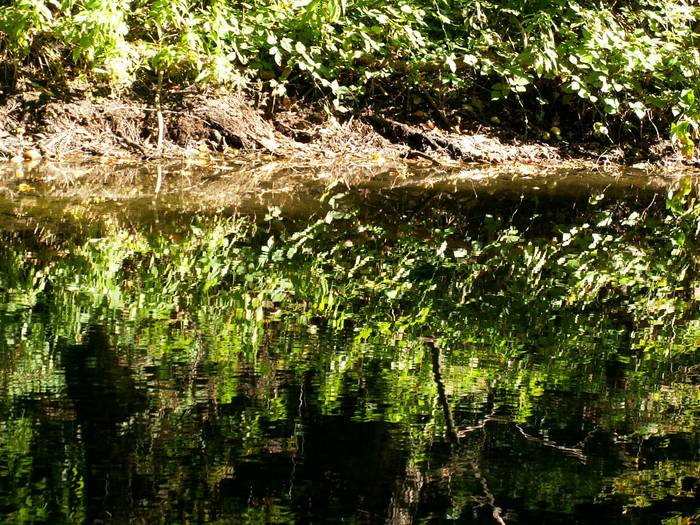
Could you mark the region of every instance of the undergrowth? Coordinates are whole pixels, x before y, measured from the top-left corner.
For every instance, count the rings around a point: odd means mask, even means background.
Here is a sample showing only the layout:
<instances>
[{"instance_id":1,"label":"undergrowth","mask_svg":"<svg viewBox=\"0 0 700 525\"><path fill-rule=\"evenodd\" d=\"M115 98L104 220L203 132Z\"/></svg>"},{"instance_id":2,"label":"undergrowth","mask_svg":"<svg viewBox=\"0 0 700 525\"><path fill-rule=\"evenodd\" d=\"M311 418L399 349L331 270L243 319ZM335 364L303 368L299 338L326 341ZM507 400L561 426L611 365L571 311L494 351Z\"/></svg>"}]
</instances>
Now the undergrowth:
<instances>
[{"instance_id":1,"label":"undergrowth","mask_svg":"<svg viewBox=\"0 0 700 525\"><path fill-rule=\"evenodd\" d=\"M76 87L109 89L112 93L128 92L137 86L153 91L187 89L193 87L254 87L270 95L270 106L305 95L326 100L332 112L354 111L378 100L410 112L430 111L442 125L457 125L460 119L518 120L518 125L547 136L573 131L572 118L585 126L575 132L599 136L602 141L617 142L668 136L685 155L693 156L700 129L700 91L695 80L700 72L700 9L693 0L636 0L628 2L577 0L503 0L407 0L385 3L368 0L265 0L258 2L235 2L231 0L12 0L0 9L0 53L6 65L3 92L15 91L30 85L53 97Z\"/></svg>"}]
</instances>

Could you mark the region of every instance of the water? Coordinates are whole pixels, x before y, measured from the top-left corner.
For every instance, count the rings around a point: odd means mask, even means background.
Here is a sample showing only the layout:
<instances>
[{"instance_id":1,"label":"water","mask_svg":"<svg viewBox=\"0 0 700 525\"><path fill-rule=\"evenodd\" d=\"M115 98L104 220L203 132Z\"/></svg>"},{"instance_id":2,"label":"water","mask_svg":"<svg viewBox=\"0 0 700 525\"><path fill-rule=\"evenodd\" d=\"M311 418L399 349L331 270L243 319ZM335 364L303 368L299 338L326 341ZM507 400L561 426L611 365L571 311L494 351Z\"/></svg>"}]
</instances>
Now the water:
<instances>
[{"instance_id":1,"label":"water","mask_svg":"<svg viewBox=\"0 0 700 525\"><path fill-rule=\"evenodd\" d=\"M65 196L35 195L31 205L51 212L24 215L8 200L0 269L0 391L0 514L6 523L462 523L690 523L698 519L700 467L700 361L692 234L684 235L684 249L676 253L681 233L695 231L694 213L667 219L666 187L571 174L553 184L536 181L516 190L512 184L425 189L414 185L344 189L333 216L314 196L295 212L285 207L278 219L254 220L196 216L181 207L153 222L153 204L136 214L104 201L71 223ZM692 211L692 192L679 204Z\"/></svg>"}]
</instances>

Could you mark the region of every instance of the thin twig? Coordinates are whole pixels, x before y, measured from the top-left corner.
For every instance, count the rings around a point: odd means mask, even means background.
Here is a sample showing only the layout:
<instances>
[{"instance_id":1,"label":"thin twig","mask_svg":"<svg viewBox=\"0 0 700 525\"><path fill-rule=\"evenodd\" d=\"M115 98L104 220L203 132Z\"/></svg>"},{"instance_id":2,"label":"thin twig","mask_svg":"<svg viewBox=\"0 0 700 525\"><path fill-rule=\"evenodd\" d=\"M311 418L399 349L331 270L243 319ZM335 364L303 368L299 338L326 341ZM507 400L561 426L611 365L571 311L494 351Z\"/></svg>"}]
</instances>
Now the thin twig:
<instances>
[{"instance_id":1,"label":"thin twig","mask_svg":"<svg viewBox=\"0 0 700 525\"><path fill-rule=\"evenodd\" d=\"M157 149L159 153L162 153L163 146L164 130L164 122L161 104L161 96L163 80L163 72L161 69L158 73L158 81L156 93L155 98L155 104L157 112L158 128Z\"/></svg>"},{"instance_id":2,"label":"thin twig","mask_svg":"<svg viewBox=\"0 0 700 525\"><path fill-rule=\"evenodd\" d=\"M415 149L411 149L406 157L419 157L430 161L433 166L442 166L442 163L437 160L431 156L425 153Z\"/></svg>"}]
</instances>

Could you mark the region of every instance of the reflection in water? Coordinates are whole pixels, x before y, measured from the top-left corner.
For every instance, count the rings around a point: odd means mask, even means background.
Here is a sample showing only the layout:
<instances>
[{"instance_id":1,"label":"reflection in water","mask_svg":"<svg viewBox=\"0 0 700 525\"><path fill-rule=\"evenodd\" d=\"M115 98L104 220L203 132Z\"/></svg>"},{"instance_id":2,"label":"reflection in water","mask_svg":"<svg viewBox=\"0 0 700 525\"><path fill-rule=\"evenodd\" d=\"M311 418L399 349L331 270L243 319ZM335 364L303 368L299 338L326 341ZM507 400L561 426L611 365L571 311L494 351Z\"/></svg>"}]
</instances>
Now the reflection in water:
<instances>
[{"instance_id":1,"label":"reflection in water","mask_svg":"<svg viewBox=\"0 0 700 525\"><path fill-rule=\"evenodd\" d=\"M470 395L487 395L479 410L462 405L452 374L460 370L460 355L452 352L442 355L433 345L425 366L409 373L427 378L425 394L413 393L412 406L401 405L401 394L386 383L384 361L371 355L371 348L336 387L339 404L328 403L328 372L316 358L300 375L290 375L288 339L269 340L269 362L252 374L248 365L229 373L214 363L194 371L183 363L163 363L143 370L127 364L124 349L111 347L101 327L92 327L84 344L68 347L63 352L67 401L73 404L75 417L62 432L49 420L34 426L32 442L23 457L34 462L32 477L42 479L43 498L35 502L51 512L30 522L74 523L79 515L88 523L257 521L261 522L320 522L348 519L361 522L412 523L456 518L465 523L569 523L575 515L579 523L593 523L605 514L607 523L626 522L623 501L617 496L600 499L609 480L624 472L630 461L652 468L675 465L685 495L671 507L675 511L693 504L699 472L697 434L678 435L654 446L649 440L618 441L595 415L596 411L619 417L619 405L577 390L549 388L533 404L533 416L517 423L518 407L502 378L473 388ZM313 348L326 356L347 355L349 341L323 335ZM206 399L199 392L232 381L236 388L227 400ZM19 478L0 492L4 512L13 512L10 494L21 490ZM604 370L587 369L594 384L606 383ZM64 476L46 474L67 467L74 469L72 485ZM498 366L484 364L481 377L498 377ZM615 399L625 391L610 390L605 393ZM303 337L295 336L296 345L306 344ZM390 422L400 413L404 420Z\"/></svg>"},{"instance_id":2,"label":"reflection in water","mask_svg":"<svg viewBox=\"0 0 700 525\"><path fill-rule=\"evenodd\" d=\"M102 327L93 327L88 333L84 344L66 347L62 355L68 397L75 407L76 439L83 447L84 461L81 468L84 478L85 515L89 523L100 522L126 523L134 507L134 499L132 463L135 439L132 431L123 426L133 415L147 407L144 393L137 390L130 370L125 364L120 364L120 357L110 345Z\"/></svg>"},{"instance_id":3,"label":"reflection in water","mask_svg":"<svg viewBox=\"0 0 700 525\"><path fill-rule=\"evenodd\" d=\"M653 195L598 207L599 195L552 194L524 198L509 191L482 200L473 193L422 195L410 190L353 194L362 209L332 207L303 227L272 218L265 227L229 219L202 221L181 217L141 235L134 226L106 225L57 242L4 232L0 254L0 472L0 514L7 523L426 523L654 523L698 518L700 466L698 328L693 255L682 252L698 226L688 214L675 221Z\"/></svg>"}]
</instances>

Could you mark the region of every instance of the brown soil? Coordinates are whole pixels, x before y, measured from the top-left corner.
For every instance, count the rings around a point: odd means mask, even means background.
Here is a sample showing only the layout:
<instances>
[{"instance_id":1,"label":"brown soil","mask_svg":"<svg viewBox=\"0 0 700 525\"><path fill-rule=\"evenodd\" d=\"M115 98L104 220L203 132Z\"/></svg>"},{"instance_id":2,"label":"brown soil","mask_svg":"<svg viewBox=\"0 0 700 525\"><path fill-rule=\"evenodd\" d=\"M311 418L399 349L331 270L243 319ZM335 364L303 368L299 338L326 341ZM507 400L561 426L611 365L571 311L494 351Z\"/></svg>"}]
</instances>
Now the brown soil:
<instances>
[{"instance_id":1,"label":"brown soil","mask_svg":"<svg viewBox=\"0 0 700 525\"><path fill-rule=\"evenodd\" d=\"M561 143L521 142L514 138L506 139L497 136L499 130L478 130L468 133L456 133L439 130L430 123L411 125L373 114L350 118L341 123L337 120L311 108L287 108L267 118L242 95L211 96L193 95L160 110L132 100L85 99L43 102L36 94L27 93L7 100L0 107L0 156L19 162L41 158L58 159L87 154L105 157L152 159L173 159L213 153L257 152L316 166L330 166L341 161L346 164L376 162L378 158L394 161L412 157L436 166L469 163L560 163L572 158L585 159L592 163L622 163L627 159L620 149L612 149L593 152L563 147ZM666 143L647 150L645 157L668 163L683 162Z\"/></svg>"}]
</instances>

